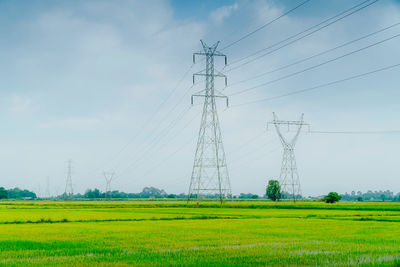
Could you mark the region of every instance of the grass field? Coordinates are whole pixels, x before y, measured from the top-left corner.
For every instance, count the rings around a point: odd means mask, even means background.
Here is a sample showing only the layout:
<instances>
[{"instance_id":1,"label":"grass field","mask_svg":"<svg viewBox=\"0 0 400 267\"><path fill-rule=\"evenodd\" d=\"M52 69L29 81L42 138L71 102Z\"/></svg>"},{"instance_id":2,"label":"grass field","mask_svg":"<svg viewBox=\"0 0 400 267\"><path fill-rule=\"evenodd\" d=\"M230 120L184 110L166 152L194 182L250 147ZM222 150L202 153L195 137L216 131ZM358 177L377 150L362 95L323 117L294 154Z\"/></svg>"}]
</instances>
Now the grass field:
<instances>
[{"instance_id":1,"label":"grass field","mask_svg":"<svg viewBox=\"0 0 400 267\"><path fill-rule=\"evenodd\" d=\"M175 265L194 266L268 265L297 266L400 266L400 203L349 203L327 204L318 202L288 203L275 203L264 201L244 201L224 204L223 208L216 202L203 202L198 209L193 203L188 205L182 201L122 201L86 202L41 201L13 202L0 202L0 265L7 266L61 265L66 266L109 265L168 266Z\"/></svg>"}]
</instances>

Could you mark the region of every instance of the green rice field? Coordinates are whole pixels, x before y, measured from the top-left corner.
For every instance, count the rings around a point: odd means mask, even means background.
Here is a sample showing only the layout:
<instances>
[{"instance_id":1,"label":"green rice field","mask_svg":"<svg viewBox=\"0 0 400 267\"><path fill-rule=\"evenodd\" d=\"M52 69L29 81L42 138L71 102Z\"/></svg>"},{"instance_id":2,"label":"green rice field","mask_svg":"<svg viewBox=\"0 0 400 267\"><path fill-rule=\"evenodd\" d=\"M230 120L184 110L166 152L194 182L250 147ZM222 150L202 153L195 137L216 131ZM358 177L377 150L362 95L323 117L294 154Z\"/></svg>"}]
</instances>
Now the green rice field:
<instances>
[{"instance_id":1,"label":"green rice field","mask_svg":"<svg viewBox=\"0 0 400 267\"><path fill-rule=\"evenodd\" d=\"M50 201L0 202L0 266L86 266L90 265L107 266L400 266L400 203L345 203L327 204L319 202L277 203L265 201L249 201L227 202L222 206L217 202L203 201L197 209L195 203L162 200L146 201L137 200L133 201Z\"/></svg>"}]
</instances>

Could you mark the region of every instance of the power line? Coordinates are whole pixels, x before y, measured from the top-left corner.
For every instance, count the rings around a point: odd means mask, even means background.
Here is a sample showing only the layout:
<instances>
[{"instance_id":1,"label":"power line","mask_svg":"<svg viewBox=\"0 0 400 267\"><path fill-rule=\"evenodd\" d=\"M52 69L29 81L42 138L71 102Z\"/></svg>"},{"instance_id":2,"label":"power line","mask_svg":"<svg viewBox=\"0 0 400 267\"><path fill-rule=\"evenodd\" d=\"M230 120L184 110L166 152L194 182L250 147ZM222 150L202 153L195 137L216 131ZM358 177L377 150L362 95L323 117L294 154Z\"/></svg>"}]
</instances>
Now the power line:
<instances>
[{"instance_id":1,"label":"power line","mask_svg":"<svg viewBox=\"0 0 400 267\"><path fill-rule=\"evenodd\" d=\"M133 161L129 166L119 173L119 177L123 175L125 173L131 168L135 166L148 155L149 152L155 148L158 143L162 140L162 137L166 137L171 130L176 126L178 121L182 119L184 116L188 114L188 112L187 111L191 108L190 107L184 110L183 110L183 111L177 119L169 124L166 128L165 127L159 136L153 139L149 146L147 146L148 149L143 153L140 156L140 157ZM186 129L188 125L192 123L196 117L201 113L199 112L195 114L195 116L190 119L189 122L182 127L174 137L168 139L168 141L162 145L161 145L160 149L161 148L172 141L174 139L185 129Z\"/></svg>"},{"instance_id":2,"label":"power line","mask_svg":"<svg viewBox=\"0 0 400 267\"><path fill-rule=\"evenodd\" d=\"M256 79L269 74L279 71L307 61L309 60L320 56L331 52L335 50L339 49L354 43L372 36L390 29L399 25L400 25L400 21L396 23L389 26L379 30L360 37L342 44L337 46L321 52L305 58L294 62L274 69L246 79L231 84L226 87L232 87L232 86L246 82L250 80Z\"/></svg>"},{"instance_id":3,"label":"power line","mask_svg":"<svg viewBox=\"0 0 400 267\"><path fill-rule=\"evenodd\" d=\"M231 94L230 96L241 94L273 83L286 79L305 72L322 66L354 54L383 43L394 39L400 36L400 33L385 39L366 46L352 51L340 56L334 58L323 62L318 64L304 69L287 75L281 77L252 87L247 89L242 90Z\"/></svg>"},{"instance_id":4,"label":"power line","mask_svg":"<svg viewBox=\"0 0 400 267\"><path fill-rule=\"evenodd\" d=\"M293 95L295 95L322 88L330 86L344 82L352 80L366 76L380 72L392 69L400 66L400 62L396 64L378 69L360 74L348 77L343 79L337 80L319 85L307 88L276 96L266 98L258 100L248 102L231 106L232 107L236 107L241 106L263 102L277 99Z\"/></svg>"},{"instance_id":5,"label":"power line","mask_svg":"<svg viewBox=\"0 0 400 267\"><path fill-rule=\"evenodd\" d=\"M154 138L150 142L145 151L141 153L141 157L137 159L122 172L125 173L129 169L134 166L142 159L143 159L143 155L147 155L162 139L172 128L174 128L178 121L184 117L187 113L190 107L186 108L181 114L166 127L161 130L157 135L151 134L145 139ZM189 87L178 101L173 107L173 108L169 110L161 120L161 121L165 121L172 113L185 98L194 86L205 81L204 79L200 81L193 84ZM158 130L162 123L158 123L152 131L153 134ZM115 165L111 170L116 171L121 163L121 161ZM193 63L189 70L185 73L184 77L186 77L188 73L194 65ZM121 173L118 175L121 176Z\"/></svg>"},{"instance_id":6,"label":"power line","mask_svg":"<svg viewBox=\"0 0 400 267\"><path fill-rule=\"evenodd\" d=\"M257 140L266 133L264 132L266 131L262 131L262 132L254 136L248 140L244 143L234 149L235 150L230 151L230 153L236 153L236 152L241 150L244 146L245 147L251 143Z\"/></svg>"},{"instance_id":7,"label":"power line","mask_svg":"<svg viewBox=\"0 0 400 267\"><path fill-rule=\"evenodd\" d=\"M169 110L161 120L161 122L166 120L178 106L184 99L186 96L192 89L196 84L194 84L188 88L185 92L184 94L173 107L173 108ZM153 143L155 139L159 137L162 132L166 130L162 130L158 135L153 134L156 133L161 125L161 123L158 123L153 129L151 134L146 137L146 140L148 140L152 137L154 137L153 139ZM115 171L117 170L121 162L115 164L112 170Z\"/></svg>"},{"instance_id":8,"label":"power line","mask_svg":"<svg viewBox=\"0 0 400 267\"><path fill-rule=\"evenodd\" d=\"M193 68L194 64L190 64L192 65L185 71L184 75L180 78L175 86L170 92L166 98L162 101L156 109L149 117L139 129L139 131L135 134L133 138L129 140L126 144L122 146L123 147L109 159L107 161L97 168L98 169L102 168L108 162L114 161L119 155L123 152L133 143L146 127L150 124L161 109L164 104L166 103L179 87L191 70Z\"/></svg>"},{"instance_id":9,"label":"power line","mask_svg":"<svg viewBox=\"0 0 400 267\"><path fill-rule=\"evenodd\" d=\"M349 134L354 135L352 134L358 135L360 134L365 135L363 134L367 135L372 134L372 135L377 134L400 134L400 130L383 130L381 131L309 131L309 133L322 134Z\"/></svg>"},{"instance_id":10,"label":"power line","mask_svg":"<svg viewBox=\"0 0 400 267\"><path fill-rule=\"evenodd\" d=\"M279 147L281 146L275 146L274 148L268 151L267 151L266 155L271 155L271 154L281 148ZM241 161L242 164L238 165L234 165L233 163L232 167L234 170L236 166L240 167L243 167L244 164L245 166L245 164L242 163L247 161ZM264 158L257 156L257 159L263 159L264 161ZM262 148L265 148L265 146L262 146ZM256 162L251 158L253 161L251 162ZM246 163L246 167L248 167L248 164L247 165ZM256 150L259 151L259 149ZM247 157L246 159L248 159Z\"/></svg>"},{"instance_id":11,"label":"power line","mask_svg":"<svg viewBox=\"0 0 400 267\"><path fill-rule=\"evenodd\" d=\"M146 177L149 174L156 169L156 167L161 165L164 164L176 154L179 152L194 140L190 139L189 139L180 147L176 150L169 154L169 155L159 162L152 168L147 171L142 177ZM259 137L265 134L265 131L261 132L263 133L258 134L241 145L237 147L238 148L234 151L236 152L240 150L247 145L258 139L259 139ZM263 147L264 147L272 142L268 142L268 143L262 146ZM182 180L186 178L184 178L179 178L179 180ZM189 124L193 121L192 119ZM196 114L199 115L200 113Z\"/></svg>"},{"instance_id":12,"label":"power line","mask_svg":"<svg viewBox=\"0 0 400 267\"><path fill-rule=\"evenodd\" d=\"M192 143L193 139L194 138L190 138L190 139L177 149L171 153L166 157L164 158L159 162L152 167L153 168L148 169L142 177L146 177L147 176L153 171L157 169L157 167L158 167L166 162L179 152L189 144ZM200 113L196 114L199 115Z\"/></svg>"},{"instance_id":13,"label":"power line","mask_svg":"<svg viewBox=\"0 0 400 267\"><path fill-rule=\"evenodd\" d=\"M238 161L238 160L242 160L243 158L247 158L247 157L255 152L256 152L263 149L271 144L274 140L272 139L270 140L264 144L263 145L259 145L256 149L251 149L253 150L248 151L245 153L231 159L229 163L231 164ZM265 134L265 132L262 133Z\"/></svg>"},{"instance_id":14,"label":"power line","mask_svg":"<svg viewBox=\"0 0 400 267\"><path fill-rule=\"evenodd\" d=\"M311 0L307 0L300 3L300 4L289 10L280 15L274 19L268 22L252 31L246 34L237 40L227 45L221 49L221 51L226 49L247 38L252 35L268 26L282 18L286 16L297 9L304 5Z\"/></svg>"},{"instance_id":15,"label":"power line","mask_svg":"<svg viewBox=\"0 0 400 267\"><path fill-rule=\"evenodd\" d=\"M169 140L165 143L163 144L158 148L160 149L164 147L172 141L182 133L184 129L185 129L191 124L192 124L201 112L198 112L190 119L188 123L187 123L179 130L177 134L176 133L173 137L166 139ZM154 170L158 165L160 165L170 157L172 156L181 150L185 146L189 143L189 142L190 141L186 142L184 146L181 147L174 152L172 153L166 158L157 164L152 167L151 170ZM192 139L189 140L192 141ZM150 170L148 171L149 173L150 171Z\"/></svg>"},{"instance_id":16,"label":"power line","mask_svg":"<svg viewBox=\"0 0 400 267\"><path fill-rule=\"evenodd\" d=\"M305 33L326 23L336 18L341 16L354 9L372 0L367 0L362 2L331 17L325 20L306 29L286 38L273 44L269 46L259 50L249 55L232 62L228 65L233 65L250 57L256 56L258 54L264 51L275 47ZM316 30L317 31L329 26L334 23L338 21L338 20L336 20L332 22L331 23L321 27ZM303 36L298 39L294 40L295 41L302 39L314 33L315 31ZM278 49L271 51L271 53L284 47L293 43L289 43L283 46L279 47L278 48ZM339 20L340 20L346 17L341 17L343 18L339 18ZM350 13L349 15L353 14L354 13ZM356 10L356 12L358 11L360 10ZM368 6L363 7L364 8Z\"/></svg>"},{"instance_id":17,"label":"power line","mask_svg":"<svg viewBox=\"0 0 400 267\"><path fill-rule=\"evenodd\" d=\"M277 46L289 40L323 24L337 17L339 17L331 22L318 28L317 29L306 34L300 37L278 47L270 51L259 56L249 60L235 67L230 68L225 72L229 72L239 68L257 60L265 56L273 53L300 40L305 38L321 30L330 26L335 23L340 21L366 8L379 1L380 0L376 0L364 6L361 6L365 3L369 2L371 0L367 0L342 12L324 21L298 33L285 39L267 47L260 50L250 55L233 62L229 65L235 64L243 60L256 55L264 51ZM340 16L358 7L359 8L341 17Z\"/></svg>"},{"instance_id":18,"label":"power line","mask_svg":"<svg viewBox=\"0 0 400 267\"><path fill-rule=\"evenodd\" d=\"M176 123L180 120L186 115L188 114L188 113L189 108L183 110L183 111L178 117L178 118L173 121L166 127L160 132L160 135L156 136L150 143L147 147L147 149L135 160L126 168L120 173L118 174L118 178L119 177L131 168L135 166L139 162L155 147L160 140L162 140L162 137L165 137L172 128L175 127Z\"/></svg>"},{"instance_id":19,"label":"power line","mask_svg":"<svg viewBox=\"0 0 400 267\"><path fill-rule=\"evenodd\" d=\"M146 176L156 169L156 167L161 165L168 161L170 159L176 154L193 141L192 139L189 139L180 147L176 150L169 154L169 155L159 162L153 167L152 168L147 170L146 172L142 177ZM252 143L257 140L266 133L266 131L262 131L262 132L254 136L239 146L233 151L230 153L235 153L239 151L251 143ZM254 150L250 153L246 153L244 156L243 154L238 157L235 157L234 159L230 161L231 163L243 158L250 154L253 154ZM272 139L265 144L257 148L256 152L257 151L261 148L263 148L271 143ZM184 128L185 128L195 120L191 120ZM197 113L196 116L200 114L201 113ZM174 136L175 137L179 135Z\"/></svg>"},{"instance_id":20,"label":"power line","mask_svg":"<svg viewBox=\"0 0 400 267\"><path fill-rule=\"evenodd\" d=\"M159 166L165 163L189 144L194 140L190 139L189 139L181 146L176 150L171 153L166 157L151 168L147 170L143 176L140 177L145 177L152 172ZM257 140L266 133L263 131L259 134L258 134L245 142L239 146L233 151L230 153L234 153L241 150L244 147ZM184 128L184 129L188 127L187 126L193 122L195 118L193 118ZM271 139L270 141L263 145L262 148L271 143ZM195 117L196 117L201 113L197 113ZM237 159L236 157L233 161L234 161L238 160ZM248 152L245 156L249 154L252 154ZM239 158L243 158L242 154ZM177 138L178 135L173 136ZM180 133L182 132L181 130ZM259 150L258 148L257 151Z\"/></svg>"}]
</instances>

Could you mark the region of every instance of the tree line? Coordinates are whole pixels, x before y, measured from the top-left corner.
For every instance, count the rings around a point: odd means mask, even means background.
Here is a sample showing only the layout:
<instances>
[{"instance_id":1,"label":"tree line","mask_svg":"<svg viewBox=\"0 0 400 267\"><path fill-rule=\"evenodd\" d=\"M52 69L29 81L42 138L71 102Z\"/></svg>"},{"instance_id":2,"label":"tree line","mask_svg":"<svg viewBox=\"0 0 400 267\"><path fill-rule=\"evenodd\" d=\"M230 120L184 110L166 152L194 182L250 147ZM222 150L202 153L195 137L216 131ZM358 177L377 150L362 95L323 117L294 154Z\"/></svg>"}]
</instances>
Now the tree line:
<instances>
[{"instance_id":1,"label":"tree line","mask_svg":"<svg viewBox=\"0 0 400 267\"><path fill-rule=\"evenodd\" d=\"M36 199L37 197L35 193L28 190L24 190L17 188L10 189L8 190L3 187L0 187L0 199Z\"/></svg>"},{"instance_id":2,"label":"tree line","mask_svg":"<svg viewBox=\"0 0 400 267\"><path fill-rule=\"evenodd\" d=\"M400 202L400 193L395 194L391 191L390 190L382 191L372 191L370 190L365 193L360 192L362 191L356 191L358 192L352 191L350 194L346 192L346 193L342 195L342 199L346 201L389 201Z\"/></svg>"},{"instance_id":3,"label":"tree line","mask_svg":"<svg viewBox=\"0 0 400 267\"><path fill-rule=\"evenodd\" d=\"M109 192L103 192L98 189L87 189L83 195L79 193L72 196L67 196L77 199L103 199L107 198L124 199L153 198L187 199L188 195L184 193L178 194L168 194L165 190L154 187L144 187L140 193L128 193L116 190ZM400 193L396 194L389 190L383 191L373 191L369 190L365 194L360 191L342 194L340 195L335 192L332 192L327 195L319 198L321 200L327 202L335 202L340 200L347 201L391 201L400 202ZM277 180L269 180L265 191L265 195L261 196L253 193L242 193L236 196L232 196L233 199L258 199L262 198L277 201L285 199L294 199L293 195L287 192L283 192L279 183ZM33 192L25 189L15 188L7 190L3 187L0 187L0 199L37 199L37 195ZM216 195L201 195L200 198L217 198L220 196ZM56 197L51 197L51 199L64 199L68 197L63 194ZM297 194L296 199L300 199L304 197Z\"/></svg>"}]
</instances>

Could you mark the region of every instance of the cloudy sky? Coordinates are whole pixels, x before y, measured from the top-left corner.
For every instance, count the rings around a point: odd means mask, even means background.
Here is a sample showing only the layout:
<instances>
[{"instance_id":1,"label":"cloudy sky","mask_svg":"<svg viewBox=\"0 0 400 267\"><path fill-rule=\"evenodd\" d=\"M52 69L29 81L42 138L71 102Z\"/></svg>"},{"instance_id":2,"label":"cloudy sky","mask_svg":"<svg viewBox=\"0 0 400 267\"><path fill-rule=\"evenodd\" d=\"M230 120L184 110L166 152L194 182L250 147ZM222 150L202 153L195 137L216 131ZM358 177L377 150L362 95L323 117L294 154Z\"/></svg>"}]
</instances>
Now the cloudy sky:
<instances>
[{"instance_id":1,"label":"cloudy sky","mask_svg":"<svg viewBox=\"0 0 400 267\"><path fill-rule=\"evenodd\" d=\"M150 0L83 1L49 0L2 0L0 4L0 167L1 186L27 188L44 195L48 178L51 195L64 192L67 160L72 158L74 191L79 192L95 187L105 190L103 172L114 170L117 177L111 188L131 192L139 192L144 186L156 186L172 193L187 192L189 183L201 113L201 99L197 99L194 106L190 106L190 95L203 89L201 82L191 87L193 73L204 68L202 60L192 67L192 53L201 50L200 38L210 45L220 40L220 47L230 63L224 70L230 85L225 89L222 82L217 82L216 87L230 98L231 108L225 109L223 101L218 103L220 119L233 193L248 192L263 194L268 179L279 177L282 148L275 131L266 131L267 122L272 120L273 110L283 120L297 120L302 113L313 131L387 131L400 130L400 66L299 94L268 100L261 100L370 72L400 63L400 24L400 0L366 1L369 6L303 38L244 65L239 64L254 58L248 56L271 46L324 21L364 1L358 0L310 1L284 17L229 47L225 47L294 7L303 1L275 0L222 0L218 1ZM354 190L385 190L400 191L400 172L399 168L400 134L323 134L302 132L295 148L302 189L305 195L320 195L330 191L347 192ZM390 28L306 61L277 71L272 71L383 29ZM223 61L216 58L216 67L222 70ZM321 66L293 75L298 72L320 64ZM265 72L271 73L250 79ZM237 94L258 85L262 86Z\"/></svg>"}]
</instances>

